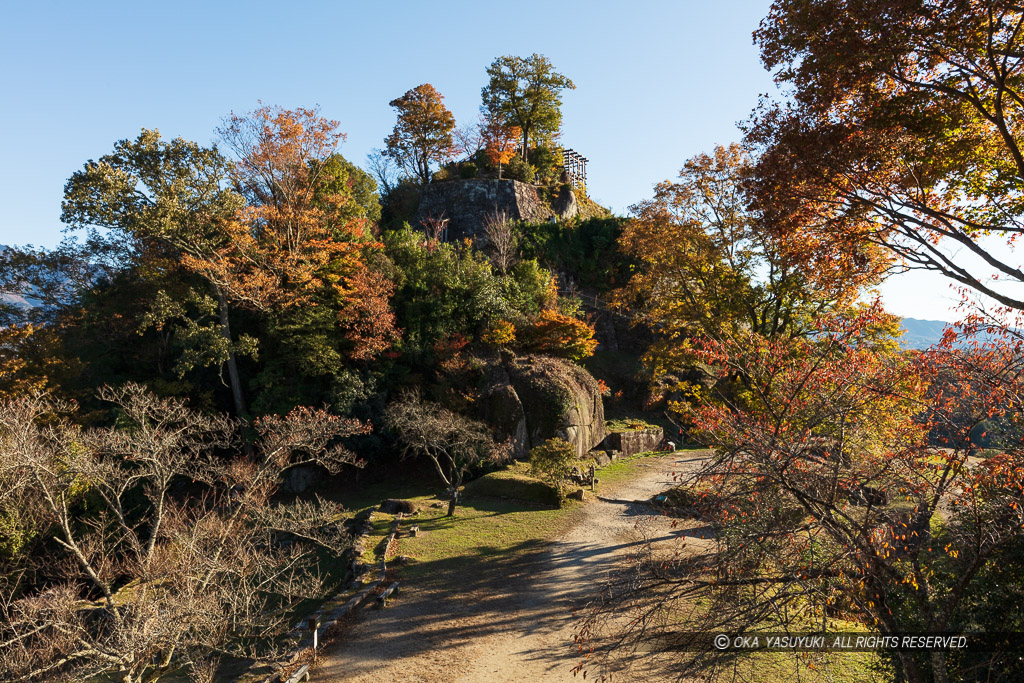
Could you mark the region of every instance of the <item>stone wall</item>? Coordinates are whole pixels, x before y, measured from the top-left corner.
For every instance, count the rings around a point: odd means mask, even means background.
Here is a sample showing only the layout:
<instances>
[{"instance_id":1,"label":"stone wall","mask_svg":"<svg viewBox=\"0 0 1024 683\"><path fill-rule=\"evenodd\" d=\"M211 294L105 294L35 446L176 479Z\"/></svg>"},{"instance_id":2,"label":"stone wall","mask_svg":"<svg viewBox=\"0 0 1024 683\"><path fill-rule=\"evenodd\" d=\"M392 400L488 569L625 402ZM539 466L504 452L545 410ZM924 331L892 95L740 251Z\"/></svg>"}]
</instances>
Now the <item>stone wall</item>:
<instances>
[{"instance_id":1,"label":"stone wall","mask_svg":"<svg viewBox=\"0 0 1024 683\"><path fill-rule=\"evenodd\" d=\"M482 234L485 219L497 212L504 212L510 219L537 222L547 221L556 215L554 210L541 201L534 186L511 179L463 179L430 183L423 188L415 220L417 224L428 219L448 218L448 240L457 240ZM558 217L564 218L573 217L578 209L575 197L571 191L564 197L560 196L556 204L562 212Z\"/></svg>"},{"instance_id":2,"label":"stone wall","mask_svg":"<svg viewBox=\"0 0 1024 683\"><path fill-rule=\"evenodd\" d=\"M640 453L655 450L664 438L662 427L649 429L614 432L609 433L602 443L600 448L607 451L615 451L619 453L618 457L628 457Z\"/></svg>"}]
</instances>

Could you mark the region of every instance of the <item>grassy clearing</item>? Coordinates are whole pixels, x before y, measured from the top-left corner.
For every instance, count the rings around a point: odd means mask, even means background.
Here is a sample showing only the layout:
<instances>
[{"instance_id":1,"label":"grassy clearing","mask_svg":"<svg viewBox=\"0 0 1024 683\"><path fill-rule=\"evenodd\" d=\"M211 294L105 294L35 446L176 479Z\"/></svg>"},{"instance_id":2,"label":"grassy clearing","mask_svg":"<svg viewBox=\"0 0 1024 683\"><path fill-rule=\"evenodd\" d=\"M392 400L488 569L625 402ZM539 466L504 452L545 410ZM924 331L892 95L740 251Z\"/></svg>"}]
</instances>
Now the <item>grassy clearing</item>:
<instances>
[{"instance_id":1,"label":"grassy clearing","mask_svg":"<svg viewBox=\"0 0 1024 683\"><path fill-rule=\"evenodd\" d=\"M559 493L549 484L529 476L520 468L510 468L485 475L471 482L465 486L465 494L469 497L478 497L483 496L513 499L548 506L559 506Z\"/></svg>"},{"instance_id":2,"label":"grassy clearing","mask_svg":"<svg viewBox=\"0 0 1024 683\"><path fill-rule=\"evenodd\" d=\"M540 548L544 542L570 527L576 521L579 505L563 508L533 505L522 501L478 497L466 499L463 505L457 508L455 517L446 517L446 510L428 509L411 516L408 525L417 524L420 530L416 537L406 535L399 539L397 552L411 558L409 565L402 569L403 576L414 582L433 576L437 566L452 560L458 560L458 564L449 568L448 581L460 575L477 573L479 564L493 560L511 560L515 555Z\"/></svg>"},{"instance_id":3,"label":"grassy clearing","mask_svg":"<svg viewBox=\"0 0 1024 683\"><path fill-rule=\"evenodd\" d=\"M404 554L410 561L401 571L403 578L412 582L437 580L439 568L444 567L444 581L480 571L482 564L499 566L503 563L514 563L540 550L548 540L565 531L577 522L585 504L568 501L560 508L554 506L553 490L546 484L528 476L528 463L516 462L503 470L486 475L468 484L454 518L446 517L447 502L423 491L424 487L371 487L359 494L358 502L374 508L382 499L399 497L416 502L419 510L407 517L391 556ZM658 453L647 453L618 461L597 471L602 483L597 488L627 480L646 457ZM382 542L389 532L394 517L377 513L372 524L373 530L367 541L364 562L379 562ZM414 525L420 526L418 537L409 536L407 530ZM339 501L355 509L350 499Z\"/></svg>"}]
</instances>

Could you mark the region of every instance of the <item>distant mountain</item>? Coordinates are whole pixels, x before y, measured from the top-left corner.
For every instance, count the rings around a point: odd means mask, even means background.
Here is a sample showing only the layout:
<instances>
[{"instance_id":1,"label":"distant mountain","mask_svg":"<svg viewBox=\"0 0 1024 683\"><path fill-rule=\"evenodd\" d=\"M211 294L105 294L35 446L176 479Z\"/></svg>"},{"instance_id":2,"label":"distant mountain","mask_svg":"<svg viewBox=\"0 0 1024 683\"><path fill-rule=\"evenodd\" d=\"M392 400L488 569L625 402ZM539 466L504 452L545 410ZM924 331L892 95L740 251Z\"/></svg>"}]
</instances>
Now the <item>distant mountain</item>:
<instances>
[{"instance_id":1,"label":"distant mountain","mask_svg":"<svg viewBox=\"0 0 1024 683\"><path fill-rule=\"evenodd\" d=\"M900 322L904 332L901 342L905 348L926 349L940 341L944 330L950 323L944 321L903 318Z\"/></svg>"}]
</instances>

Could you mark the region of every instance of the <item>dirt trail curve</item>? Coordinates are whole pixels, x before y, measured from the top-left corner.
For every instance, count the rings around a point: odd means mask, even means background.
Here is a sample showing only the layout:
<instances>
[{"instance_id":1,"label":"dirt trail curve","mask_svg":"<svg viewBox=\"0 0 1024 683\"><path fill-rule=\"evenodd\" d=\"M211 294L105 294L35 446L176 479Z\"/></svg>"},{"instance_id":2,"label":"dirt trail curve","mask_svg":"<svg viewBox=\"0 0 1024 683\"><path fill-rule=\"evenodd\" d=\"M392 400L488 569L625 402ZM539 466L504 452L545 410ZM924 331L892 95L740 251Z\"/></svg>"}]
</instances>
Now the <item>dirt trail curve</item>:
<instances>
[{"instance_id":1,"label":"dirt trail curve","mask_svg":"<svg viewBox=\"0 0 1024 683\"><path fill-rule=\"evenodd\" d=\"M403 588L402 596L384 611L369 611L341 642L328 651L313 676L314 681L350 681L372 683L387 681L488 681L574 681L570 669L579 661L571 638L576 619L573 611L591 599L617 556L639 542L635 529L637 519L655 514L649 506L630 502L645 500L673 485L671 473L698 468L707 454L690 451L640 460L633 479L599 490L599 499L582 508L579 522L555 541L520 550L512 559L490 558L467 567L439 567L437 572L458 571L458 586L451 585L454 574ZM670 519L655 519L655 540L672 540L686 531L670 528Z\"/></svg>"}]
</instances>

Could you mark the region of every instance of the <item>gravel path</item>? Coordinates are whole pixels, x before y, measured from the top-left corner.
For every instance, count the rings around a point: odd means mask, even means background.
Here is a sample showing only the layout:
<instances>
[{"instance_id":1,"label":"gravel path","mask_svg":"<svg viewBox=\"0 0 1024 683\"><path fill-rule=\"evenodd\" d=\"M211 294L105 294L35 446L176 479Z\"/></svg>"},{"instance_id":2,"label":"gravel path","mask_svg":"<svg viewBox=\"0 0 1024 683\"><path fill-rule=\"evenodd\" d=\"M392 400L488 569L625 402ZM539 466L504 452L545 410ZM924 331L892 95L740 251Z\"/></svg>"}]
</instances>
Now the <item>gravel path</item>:
<instances>
[{"instance_id":1,"label":"gravel path","mask_svg":"<svg viewBox=\"0 0 1024 683\"><path fill-rule=\"evenodd\" d=\"M659 542L670 542L682 535L692 536L641 502L673 485L673 473L697 468L707 454L691 451L639 460L631 480L599 490L598 499L582 508L578 524L556 540L514 553L514 558L489 561L466 577L459 574L459 585L453 586L442 577L428 585L403 587L403 594L384 611L370 611L337 646L327 652L313 677L313 681L348 681L374 683L385 681L574 681L571 669L579 660L572 639L576 619L575 610L587 604L615 564L617 556L642 542L636 530L638 521L645 520L645 532Z\"/></svg>"}]
</instances>

